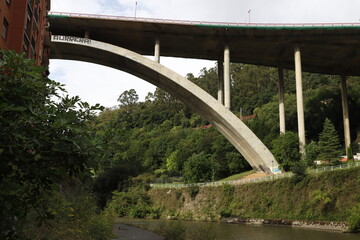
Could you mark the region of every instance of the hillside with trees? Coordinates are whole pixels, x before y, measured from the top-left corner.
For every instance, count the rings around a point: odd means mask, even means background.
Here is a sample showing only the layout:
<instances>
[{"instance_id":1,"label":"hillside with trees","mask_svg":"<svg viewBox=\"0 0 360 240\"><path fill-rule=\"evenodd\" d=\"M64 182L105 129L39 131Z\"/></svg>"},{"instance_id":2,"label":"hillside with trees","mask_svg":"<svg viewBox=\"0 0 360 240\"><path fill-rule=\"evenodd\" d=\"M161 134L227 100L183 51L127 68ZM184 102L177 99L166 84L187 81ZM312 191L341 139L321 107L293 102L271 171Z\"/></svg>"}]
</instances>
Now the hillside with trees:
<instances>
[{"instance_id":1,"label":"hillside with trees","mask_svg":"<svg viewBox=\"0 0 360 240\"><path fill-rule=\"evenodd\" d=\"M101 113L93 123L92 127L96 134L99 146L101 150L98 156L99 170L95 190L100 193L101 203L105 204L111 191L127 189L127 178L145 173L152 175L152 181L161 182L173 181L192 182L200 182L216 180L251 169L247 162L227 140L212 127L208 126L209 122L163 90L158 89L153 93L149 93L144 102L139 102L135 89L131 89L120 94L118 101L119 105L111 109L107 109ZM287 133L279 136L277 69L265 67L240 64L231 64L232 93L232 111L239 116L241 111L243 116L255 114L255 117L243 120L269 148L285 170L290 170L293 165L301 159L298 151L297 120L294 71L284 71L286 95L285 100ZM345 152L342 141L343 131L341 99L338 76L303 73L306 136L307 140L307 154L304 163L310 167L314 160L323 155L327 148L323 143L323 129L331 125L337 149L330 163L335 164ZM352 77L348 79L348 88L352 141L356 140L360 125L360 78ZM197 77L190 73L186 77L216 98L217 93L217 66L209 69L202 69L201 74ZM354 153L358 149L354 144Z\"/></svg>"},{"instance_id":2,"label":"hillside with trees","mask_svg":"<svg viewBox=\"0 0 360 240\"><path fill-rule=\"evenodd\" d=\"M0 55L0 160L0 239L110 239L112 229L112 216L101 212L113 195L120 203L112 202L109 206L120 207L130 205L140 208L132 208L132 216L144 216L143 206L148 206L150 199L142 192L145 188L142 182L196 182L213 181L252 169L249 165L231 144L206 120L166 92L160 89L148 94L144 102L139 102L139 97L133 88L119 94L118 106L105 110L100 105L92 106L76 97L67 96L63 86L47 77L43 68L35 66L33 61L13 52L1 50ZM298 149L294 71L285 71L286 95L286 124L288 132L279 136L277 92L277 69L239 64L231 64L232 91L232 111L238 115L255 115L243 120L267 146L285 170L301 171L304 167L311 166L315 159L328 160L330 164L337 164L337 155L345 153L341 136L343 131L339 77L304 73L305 119L307 142L305 158L301 159ZM354 144L359 142L360 116L360 77L350 77L348 83L351 133ZM217 93L217 67L203 70L198 77L188 73L187 78L201 87L215 97ZM353 152L357 150L355 144Z\"/></svg>"}]
</instances>

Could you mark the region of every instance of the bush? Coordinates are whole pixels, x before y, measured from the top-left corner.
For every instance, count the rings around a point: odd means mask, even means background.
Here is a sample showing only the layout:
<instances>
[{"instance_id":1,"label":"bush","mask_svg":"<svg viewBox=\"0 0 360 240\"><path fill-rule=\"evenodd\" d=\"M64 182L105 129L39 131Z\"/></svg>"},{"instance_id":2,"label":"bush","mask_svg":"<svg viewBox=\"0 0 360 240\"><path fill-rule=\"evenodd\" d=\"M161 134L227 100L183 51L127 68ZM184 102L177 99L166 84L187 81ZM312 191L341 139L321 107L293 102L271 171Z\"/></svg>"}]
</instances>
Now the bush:
<instances>
[{"instance_id":1,"label":"bush","mask_svg":"<svg viewBox=\"0 0 360 240\"><path fill-rule=\"evenodd\" d=\"M198 186L192 186L188 188L188 191L192 200L195 200L196 197L199 192L200 191Z\"/></svg>"},{"instance_id":2,"label":"bush","mask_svg":"<svg viewBox=\"0 0 360 240\"><path fill-rule=\"evenodd\" d=\"M313 141L312 140L309 144L305 145L305 152L304 159L303 159L307 166L311 167L315 165L314 161L318 159L317 158L319 154L319 149L317 143Z\"/></svg>"},{"instance_id":3,"label":"bush","mask_svg":"<svg viewBox=\"0 0 360 240\"><path fill-rule=\"evenodd\" d=\"M186 182L204 182L212 180L214 178L215 170L216 172L218 167L217 167L213 158L210 154L206 154L202 152L198 154L194 154L185 162L183 172L184 170L184 172L183 176Z\"/></svg>"},{"instance_id":4,"label":"bush","mask_svg":"<svg viewBox=\"0 0 360 240\"><path fill-rule=\"evenodd\" d=\"M351 232L360 232L360 204L358 204L358 205L352 208L351 213L348 219L348 224L350 233Z\"/></svg>"},{"instance_id":5,"label":"bush","mask_svg":"<svg viewBox=\"0 0 360 240\"><path fill-rule=\"evenodd\" d=\"M306 170L307 169L306 165L307 164L302 161L298 162L296 162L291 166L290 171L294 173L294 176L292 176L292 182L294 183L298 183L302 181L307 175Z\"/></svg>"},{"instance_id":6,"label":"bush","mask_svg":"<svg viewBox=\"0 0 360 240\"><path fill-rule=\"evenodd\" d=\"M112 200L109 202L107 211L111 210L116 216L121 217L128 216L133 201L132 199L127 193L123 192L114 191L113 194Z\"/></svg>"},{"instance_id":7,"label":"bush","mask_svg":"<svg viewBox=\"0 0 360 240\"><path fill-rule=\"evenodd\" d=\"M298 162L300 159L299 146L298 137L296 133L290 132L285 132L272 141L272 152L282 168L286 171L289 171L294 162Z\"/></svg>"},{"instance_id":8,"label":"bush","mask_svg":"<svg viewBox=\"0 0 360 240\"><path fill-rule=\"evenodd\" d=\"M35 219L36 213L31 212L28 218L28 222L24 231L25 239L46 239L50 240L63 239L92 240L105 240L112 237L113 221L112 215L103 213L98 214L99 210L96 206L95 201L90 192L80 187L78 183L72 181L66 184L68 185L61 184L62 193L54 193L52 197L47 199L45 209L46 207L49 219L39 228ZM75 184L75 187L70 185Z\"/></svg>"}]
</instances>

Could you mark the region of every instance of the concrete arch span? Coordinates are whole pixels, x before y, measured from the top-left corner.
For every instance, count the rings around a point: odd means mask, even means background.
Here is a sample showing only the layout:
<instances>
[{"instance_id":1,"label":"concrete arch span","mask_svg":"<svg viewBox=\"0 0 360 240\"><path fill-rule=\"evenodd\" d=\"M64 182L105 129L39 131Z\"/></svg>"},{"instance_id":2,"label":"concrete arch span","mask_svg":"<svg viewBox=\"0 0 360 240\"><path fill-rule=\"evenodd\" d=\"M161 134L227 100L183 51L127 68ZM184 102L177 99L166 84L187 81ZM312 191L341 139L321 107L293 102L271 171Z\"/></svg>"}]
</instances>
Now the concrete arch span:
<instances>
[{"instance_id":1,"label":"concrete arch span","mask_svg":"<svg viewBox=\"0 0 360 240\"><path fill-rule=\"evenodd\" d=\"M51 59L63 59L84 61L103 65L127 72L153 84L167 91L178 98L205 118L218 129L218 131L226 137L244 157L254 169L267 172L277 172L278 164L271 153L267 148L245 124L209 94L193 83L175 72L156 62L129 50L109 44L93 40L73 37L52 35L51 50Z\"/></svg>"}]
</instances>

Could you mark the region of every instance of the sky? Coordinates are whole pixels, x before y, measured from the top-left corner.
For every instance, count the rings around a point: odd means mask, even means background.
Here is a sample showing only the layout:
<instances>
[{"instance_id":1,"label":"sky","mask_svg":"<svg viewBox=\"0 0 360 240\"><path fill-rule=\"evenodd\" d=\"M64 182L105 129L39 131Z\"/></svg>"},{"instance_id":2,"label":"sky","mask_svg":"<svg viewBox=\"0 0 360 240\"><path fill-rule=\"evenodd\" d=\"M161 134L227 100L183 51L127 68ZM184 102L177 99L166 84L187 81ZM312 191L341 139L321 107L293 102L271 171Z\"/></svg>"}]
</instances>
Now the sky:
<instances>
[{"instance_id":1,"label":"sky","mask_svg":"<svg viewBox=\"0 0 360 240\"><path fill-rule=\"evenodd\" d=\"M143 17L169 19L183 20L225 22L254 23L360 23L360 0L253 0L134 0L51 0L51 12L64 12L98 14L134 17ZM99 103L106 107L116 106L119 95L126 90L135 89L139 96L139 100L144 100L148 92L154 92L155 86L124 72L99 65L82 62L63 60L50 60L50 78L64 84L70 96L78 95L83 100L93 104ZM187 73L192 73L196 76L200 75L202 67L210 68L216 66L214 61L161 57L161 63L185 77Z\"/></svg>"}]
</instances>

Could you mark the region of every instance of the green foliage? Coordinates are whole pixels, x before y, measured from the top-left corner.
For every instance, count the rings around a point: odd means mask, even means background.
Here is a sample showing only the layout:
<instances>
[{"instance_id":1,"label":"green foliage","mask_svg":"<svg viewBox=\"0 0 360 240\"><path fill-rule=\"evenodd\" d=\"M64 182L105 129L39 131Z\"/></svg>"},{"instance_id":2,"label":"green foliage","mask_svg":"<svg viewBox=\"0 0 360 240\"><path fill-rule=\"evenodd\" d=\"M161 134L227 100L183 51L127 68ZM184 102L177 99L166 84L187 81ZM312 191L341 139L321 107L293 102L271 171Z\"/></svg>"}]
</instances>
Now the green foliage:
<instances>
[{"instance_id":1,"label":"green foliage","mask_svg":"<svg viewBox=\"0 0 360 240\"><path fill-rule=\"evenodd\" d=\"M323 130L320 135L318 144L319 148L319 152L318 159L321 160L328 161L332 164L337 164L339 160L340 151L339 138L337 133L332 122L328 119L326 119L323 126Z\"/></svg>"},{"instance_id":2,"label":"green foliage","mask_svg":"<svg viewBox=\"0 0 360 240\"><path fill-rule=\"evenodd\" d=\"M95 204L94 199L89 191L85 189L81 186L81 182L74 179L66 179L60 186L61 191L54 193L51 197L46 199L46 206L43 206L47 213L51 216L46 225L42 225L39 229L33 215L36 215L35 211L31 211L28 217L28 223L24 230L26 238L34 240L46 239L53 240L59 239L98 240L106 240L112 237L113 221L113 217L104 213L97 214L98 210Z\"/></svg>"},{"instance_id":3,"label":"green foliage","mask_svg":"<svg viewBox=\"0 0 360 240\"><path fill-rule=\"evenodd\" d=\"M119 102L120 106L127 106L135 104L138 100L139 99L138 95L134 89L124 91L122 94L121 93L117 101Z\"/></svg>"},{"instance_id":4,"label":"green foliage","mask_svg":"<svg viewBox=\"0 0 360 240\"><path fill-rule=\"evenodd\" d=\"M293 179L289 178L280 179L273 181L242 185L218 187L201 187L201 193L196 195L196 198L191 198L190 194L183 194L186 198L184 205L182 199L176 199L176 193L169 193L169 189L153 189L149 190L148 194L154 207L161 209L163 213L170 213L161 216L182 216L186 210L186 215L192 215L194 219L210 219L214 215L216 220L219 216L246 219L260 218L263 219L284 219L302 221L353 222L356 226L359 214L355 207L359 205L360 201L359 195L360 189L360 184L353 184L358 180L360 172L360 167L326 172L319 174L309 174L300 182L294 184ZM176 191L190 192L189 188L184 189L177 189Z\"/></svg>"},{"instance_id":5,"label":"green foliage","mask_svg":"<svg viewBox=\"0 0 360 240\"><path fill-rule=\"evenodd\" d=\"M158 183L174 179L184 179L185 175L188 182L213 180L224 178L232 174L243 172L252 169L249 165L233 146L214 128L196 128L209 124L207 120L184 105L164 90L156 89L154 93L150 93L144 102L135 101L131 104L102 112L92 125L98 139L99 153L97 160L99 164L97 173L103 181L102 187L96 188L100 193L103 205L110 197L112 191L125 189L129 184L128 178L146 172L156 175ZM240 64L231 64L232 85L235 91L232 100L232 109L236 115L241 108L244 115L257 114L254 118L243 120L265 144L275 152L285 170L289 170L293 163L299 161L297 137L295 133L291 136L279 137L277 84L278 74L277 69ZM307 140L310 144L306 146L307 154L303 160L310 166L317 157L318 151L316 143L322 130L322 124L326 117L332 119L337 131L341 131L341 100L337 77L307 73L303 75L305 117ZM294 71L284 71L286 90L285 98L286 124L287 131L297 132L297 115L294 76ZM360 125L360 115L357 110L360 105L358 92L360 84L359 77L351 77L348 81L352 129L352 137L355 138L355 131ZM215 97L217 93L217 67L209 69L203 69L198 77L188 73L187 77ZM107 174L114 176L111 169L115 170L121 167L124 177L109 177L109 187L105 187ZM194 159L198 158L199 162L195 163ZM274 138L276 143L274 149L273 142Z\"/></svg>"},{"instance_id":6,"label":"green foliage","mask_svg":"<svg viewBox=\"0 0 360 240\"><path fill-rule=\"evenodd\" d=\"M353 160L353 153L351 145L347 147L347 159L349 160Z\"/></svg>"},{"instance_id":7,"label":"green foliage","mask_svg":"<svg viewBox=\"0 0 360 240\"><path fill-rule=\"evenodd\" d=\"M188 188L187 188L191 199L194 200L195 200L195 199L198 194L200 190L198 186L192 186Z\"/></svg>"},{"instance_id":8,"label":"green foliage","mask_svg":"<svg viewBox=\"0 0 360 240\"><path fill-rule=\"evenodd\" d=\"M305 145L305 154L304 159L303 159L307 166L312 167L310 166L314 166L314 161L318 159L317 158L319 154L319 148L316 142L315 141L311 141L310 143Z\"/></svg>"},{"instance_id":9,"label":"green foliage","mask_svg":"<svg viewBox=\"0 0 360 240\"><path fill-rule=\"evenodd\" d=\"M1 129L0 136L0 209L4 209L0 214L1 234L15 234L10 231L17 220L24 218L30 210L36 209L41 222L48 218L47 212L42 211L43 196L52 191L53 184L57 183L65 176L89 177L90 170L94 165L92 161L97 149L94 143L93 136L88 130L87 125L89 121L93 116L95 111L103 109L98 105L92 107L88 104L80 101L79 97L58 96L64 91L62 85L49 79L44 76L45 69L34 65L33 61L25 58L13 52L1 50L0 69L0 125Z\"/></svg>"},{"instance_id":10,"label":"green foliage","mask_svg":"<svg viewBox=\"0 0 360 240\"><path fill-rule=\"evenodd\" d=\"M350 217L349 215L348 221L349 231L352 232L360 232L360 204L358 204L352 208L350 212L351 212Z\"/></svg>"},{"instance_id":11,"label":"green foliage","mask_svg":"<svg viewBox=\"0 0 360 240\"><path fill-rule=\"evenodd\" d=\"M227 184L225 184L223 185L224 197L230 201L232 201L235 189L235 186L233 185Z\"/></svg>"},{"instance_id":12,"label":"green foliage","mask_svg":"<svg viewBox=\"0 0 360 240\"><path fill-rule=\"evenodd\" d=\"M114 191L112 194L112 199L108 203L106 211L114 214L119 217L123 217L127 216L137 218L143 218L147 217L158 218L160 215L159 209L151 207L151 202L147 194L149 188L147 183L152 178L146 174L135 178L131 178L131 187L128 188L126 192Z\"/></svg>"},{"instance_id":13,"label":"green foliage","mask_svg":"<svg viewBox=\"0 0 360 240\"><path fill-rule=\"evenodd\" d=\"M289 171L292 165L300 160L300 156L298 148L299 144L298 141L298 137L296 133L290 132L285 132L285 133L278 136L277 138L273 140L272 145L272 152L282 168L286 171Z\"/></svg>"},{"instance_id":14,"label":"green foliage","mask_svg":"<svg viewBox=\"0 0 360 240\"><path fill-rule=\"evenodd\" d=\"M326 213L327 209L328 211L329 209L333 203L333 201L331 198L329 193L321 189L317 189L310 193L311 202L310 202L314 207L316 204L322 213Z\"/></svg>"},{"instance_id":15,"label":"green foliage","mask_svg":"<svg viewBox=\"0 0 360 240\"><path fill-rule=\"evenodd\" d=\"M215 174L217 170L217 167L214 162L211 155L202 152L198 154L193 154L184 165L184 177L186 182L201 182L210 181L214 179Z\"/></svg>"},{"instance_id":16,"label":"green foliage","mask_svg":"<svg viewBox=\"0 0 360 240\"><path fill-rule=\"evenodd\" d=\"M307 175L306 171L307 167L306 162L300 161L298 162L293 163L291 167L290 166L290 171L294 173L294 176L292 176L292 180L295 184L301 182Z\"/></svg>"}]
</instances>

